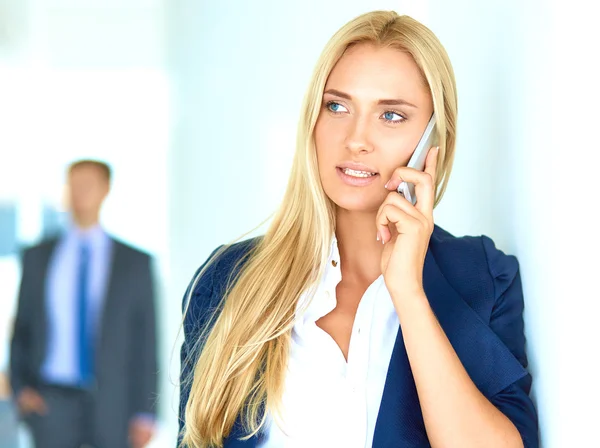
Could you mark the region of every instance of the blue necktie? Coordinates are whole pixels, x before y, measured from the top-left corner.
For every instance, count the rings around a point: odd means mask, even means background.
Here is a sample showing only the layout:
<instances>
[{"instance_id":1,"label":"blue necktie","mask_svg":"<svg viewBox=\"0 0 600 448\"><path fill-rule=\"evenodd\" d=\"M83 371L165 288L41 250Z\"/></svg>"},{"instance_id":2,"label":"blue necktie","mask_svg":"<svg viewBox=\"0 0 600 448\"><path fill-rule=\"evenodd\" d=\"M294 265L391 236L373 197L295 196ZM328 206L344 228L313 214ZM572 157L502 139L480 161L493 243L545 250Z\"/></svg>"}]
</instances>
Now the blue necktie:
<instances>
[{"instance_id":1,"label":"blue necktie","mask_svg":"<svg viewBox=\"0 0 600 448\"><path fill-rule=\"evenodd\" d=\"M85 387L90 383L93 377L93 350L89 318L89 277L90 249L87 242L81 241L79 249L79 262L77 292L77 314L78 318L77 333L78 365L81 385Z\"/></svg>"}]
</instances>

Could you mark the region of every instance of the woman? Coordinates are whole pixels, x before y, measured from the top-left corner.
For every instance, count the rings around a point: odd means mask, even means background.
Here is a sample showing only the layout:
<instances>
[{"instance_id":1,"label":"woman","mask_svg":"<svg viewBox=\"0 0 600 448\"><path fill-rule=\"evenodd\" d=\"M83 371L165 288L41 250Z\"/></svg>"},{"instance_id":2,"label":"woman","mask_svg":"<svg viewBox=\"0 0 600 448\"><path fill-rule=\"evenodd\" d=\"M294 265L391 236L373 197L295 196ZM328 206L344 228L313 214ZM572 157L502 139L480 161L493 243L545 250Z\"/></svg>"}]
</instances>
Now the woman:
<instances>
[{"instance_id":1,"label":"woman","mask_svg":"<svg viewBox=\"0 0 600 448\"><path fill-rule=\"evenodd\" d=\"M411 18L391 12L373 12L354 19L335 33L319 59L303 105L294 163L285 197L265 237L219 248L199 271L186 292L182 361L181 420L183 446L268 447L534 447L538 445L536 412L528 395L531 384L524 347L523 300L517 261L497 250L487 237L455 238L433 224L433 209L444 194L454 155L457 110L454 74L444 49L431 31ZM436 147L429 151L424 172L405 167L433 112L436 120ZM395 191L402 181L415 184L416 206Z\"/></svg>"}]
</instances>

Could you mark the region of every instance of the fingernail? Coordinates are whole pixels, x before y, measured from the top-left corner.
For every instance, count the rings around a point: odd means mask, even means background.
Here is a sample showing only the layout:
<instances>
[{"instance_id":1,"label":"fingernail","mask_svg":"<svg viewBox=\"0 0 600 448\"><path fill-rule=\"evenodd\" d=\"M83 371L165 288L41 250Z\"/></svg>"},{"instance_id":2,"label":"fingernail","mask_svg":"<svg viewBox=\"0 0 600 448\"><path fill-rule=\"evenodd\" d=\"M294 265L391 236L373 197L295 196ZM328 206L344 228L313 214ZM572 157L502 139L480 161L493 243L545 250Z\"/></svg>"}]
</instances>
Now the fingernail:
<instances>
[{"instance_id":1,"label":"fingernail","mask_svg":"<svg viewBox=\"0 0 600 448\"><path fill-rule=\"evenodd\" d=\"M390 179L385 185L385 186L383 187L387 189L389 184L390 184L390 180L391 181Z\"/></svg>"},{"instance_id":2,"label":"fingernail","mask_svg":"<svg viewBox=\"0 0 600 448\"><path fill-rule=\"evenodd\" d=\"M377 241L381 240L380 239L380 233L378 230L377 235Z\"/></svg>"}]
</instances>

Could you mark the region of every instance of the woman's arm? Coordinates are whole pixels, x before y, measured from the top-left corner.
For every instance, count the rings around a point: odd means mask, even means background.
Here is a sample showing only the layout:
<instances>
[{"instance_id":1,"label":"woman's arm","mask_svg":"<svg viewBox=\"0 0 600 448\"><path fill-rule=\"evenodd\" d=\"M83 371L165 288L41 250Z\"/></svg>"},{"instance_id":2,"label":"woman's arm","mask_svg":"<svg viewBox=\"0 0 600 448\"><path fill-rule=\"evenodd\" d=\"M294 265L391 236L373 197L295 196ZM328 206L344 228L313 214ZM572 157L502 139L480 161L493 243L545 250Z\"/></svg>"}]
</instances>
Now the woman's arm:
<instances>
[{"instance_id":1,"label":"woman's arm","mask_svg":"<svg viewBox=\"0 0 600 448\"><path fill-rule=\"evenodd\" d=\"M515 425L479 391L470 378L436 318L424 293L407 296L392 296L401 323L404 341L415 383L429 440L433 447L458 447L463 448L476 447L503 448L524 446L521 436Z\"/></svg>"},{"instance_id":2,"label":"woman's arm","mask_svg":"<svg viewBox=\"0 0 600 448\"><path fill-rule=\"evenodd\" d=\"M384 245L381 263L381 269L400 321L406 349L416 387L429 440L433 447L490 447L515 448L524 446L524 439L511 419L481 393L468 374L438 321L425 294L423 284L423 267L433 229L433 206L435 199L435 187L437 152L434 148L428 155L424 173L403 166L396 170L386 186L390 193L380 208L376 220L378 235ZM522 295L519 286L518 291L511 297L498 297L497 303L504 303L507 312L499 312L512 317L494 322L501 327L509 326L513 317L522 318ZM415 206L394 191L402 181L414 183L418 200ZM516 345L524 346L524 338L521 333L516 340ZM493 270L489 252L484 244L491 274ZM515 393L526 403L520 388L516 387ZM514 355L516 348L507 343ZM506 408L511 411L516 409L509 404ZM506 390L497 395L514 392Z\"/></svg>"}]
</instances>

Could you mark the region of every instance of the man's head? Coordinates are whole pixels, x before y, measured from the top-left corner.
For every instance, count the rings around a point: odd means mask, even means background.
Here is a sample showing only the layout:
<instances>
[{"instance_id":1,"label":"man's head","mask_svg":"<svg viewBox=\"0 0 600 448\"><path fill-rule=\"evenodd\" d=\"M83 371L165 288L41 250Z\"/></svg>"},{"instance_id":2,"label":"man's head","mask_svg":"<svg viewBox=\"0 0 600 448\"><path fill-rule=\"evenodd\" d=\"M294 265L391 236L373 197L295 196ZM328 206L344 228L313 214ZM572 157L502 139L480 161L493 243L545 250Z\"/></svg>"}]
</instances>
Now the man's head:
<instances>
[{"instance_id":1,"label":"man's head","mask_svg":"<svg viewBox=\"0 0 600 448\"><path fill-rule=\"evenodd\" d=\"M74 219L80 226L85 227L94 225L98 222L99 214L103 202L110 190L111 172L110 166L103 162L92 160L79 160L70 165L68 171L68 191L69 205Z\"/></svg>"}]
</instances>

